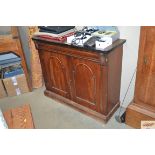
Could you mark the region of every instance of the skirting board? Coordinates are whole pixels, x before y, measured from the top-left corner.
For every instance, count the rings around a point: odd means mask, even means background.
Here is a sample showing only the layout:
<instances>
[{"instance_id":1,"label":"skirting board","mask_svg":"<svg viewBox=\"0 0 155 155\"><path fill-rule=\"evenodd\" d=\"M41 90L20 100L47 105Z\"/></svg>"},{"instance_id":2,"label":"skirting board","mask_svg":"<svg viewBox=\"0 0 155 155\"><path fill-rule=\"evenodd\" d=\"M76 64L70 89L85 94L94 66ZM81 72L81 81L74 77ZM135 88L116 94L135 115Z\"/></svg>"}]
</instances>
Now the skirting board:
<instances>
[{"instance_id":1,"label":"skirting board","mask_svg":"<svg viewBox=\"0 0 155 155\"><path fill-rule=\"evenodd\" d=\"M49 97L58 101L61 103L63 103L70 106L76 110L77 110L87 115L100 121L106 123L117 109L118 109L120 105L119 101L107 116L106 116L102 114L92 110L79 104L68 99L52 92L47 90L46 89L44 93L45 95L45 96Z\"/></svg>"},{"instance_id":2,"label":"skirting board","mask_svg":"<svg viewBox=\"0 0 155 155\"><path fill-rule=\"evenodd\" d=\"M152 110L152 108L150 108L144 105L142 106L135 104L137 103L132 102L127 108L126 112L126 116L125 121L126 119L126 124L134 128L140 129L141 127L141 121L150 121L154 120L155 122L155 111Z\"/></svg>"}]
</instances>

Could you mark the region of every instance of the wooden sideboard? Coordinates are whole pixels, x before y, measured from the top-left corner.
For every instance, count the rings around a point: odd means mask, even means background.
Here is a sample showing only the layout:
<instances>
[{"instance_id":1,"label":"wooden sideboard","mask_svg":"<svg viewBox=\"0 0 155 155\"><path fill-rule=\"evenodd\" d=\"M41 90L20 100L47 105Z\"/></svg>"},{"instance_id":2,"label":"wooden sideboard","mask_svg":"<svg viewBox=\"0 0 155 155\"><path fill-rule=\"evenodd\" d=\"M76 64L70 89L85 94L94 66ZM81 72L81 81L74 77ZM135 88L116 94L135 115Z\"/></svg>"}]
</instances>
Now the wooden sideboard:
<instances>
[{"instance_id":1,"label":"wooden sideboard","mask_svg":"<svg viewBox=\"0 0 155 155\"><path fill-rule=\"evenodd\" d=\"M138 60L137 71L135 89L134 98L127 108L126 113L126 124L135 128L141 128L141 121L155 120L155 27L153 26L147 26L145 27L141 27L140 39L139 50Z\"/></svg>"},{"instance_id":2,"label":"wooden sideboard","mask_svg":"<svg viewBox=\"0 0 155 155\"><path fill-rule=\"evenodd\" d=\"M126 41L120 39L110 46L103 51L98 50L94 49L88 49L81 47L74 46L60 43L51 42L50 40L33 37L37 49L38 49L46 88L45 95L54 99L58 100L71 106L78 110L98 119L103 121L107 121L110 117L117 109L120 103L120 93L121 75L122 61L123 45Z\"/></svg>"}]
</instances>

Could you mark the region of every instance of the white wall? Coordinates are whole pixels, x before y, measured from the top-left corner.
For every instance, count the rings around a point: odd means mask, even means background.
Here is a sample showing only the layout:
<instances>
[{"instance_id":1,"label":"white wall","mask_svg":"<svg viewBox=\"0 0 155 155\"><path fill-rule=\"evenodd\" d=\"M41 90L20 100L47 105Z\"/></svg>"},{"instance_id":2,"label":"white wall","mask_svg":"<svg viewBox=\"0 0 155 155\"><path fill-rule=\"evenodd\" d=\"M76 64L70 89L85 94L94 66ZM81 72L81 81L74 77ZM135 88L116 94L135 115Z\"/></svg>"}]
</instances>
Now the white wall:
<instances>
[{"instance_id":1,"label":"white wall","mask_svg":"<svg viewBox=\"0 0 155 155\"><path fill-rule=\"evenodd\" d=\"M124 44L123 51L123 55L122 70L121 87L121 93L120 97L121 103L123 99L128 86L131 78L137 65L138 53L139 45L140 27L138 26L119 26L118 28L120 32L120 38L122 39L126 39L126 43ZM128 93L123 105L125 107L128 105L133 98L134 93L135 79L136 76L135 76Z\"/></svg>"}]
</instances>

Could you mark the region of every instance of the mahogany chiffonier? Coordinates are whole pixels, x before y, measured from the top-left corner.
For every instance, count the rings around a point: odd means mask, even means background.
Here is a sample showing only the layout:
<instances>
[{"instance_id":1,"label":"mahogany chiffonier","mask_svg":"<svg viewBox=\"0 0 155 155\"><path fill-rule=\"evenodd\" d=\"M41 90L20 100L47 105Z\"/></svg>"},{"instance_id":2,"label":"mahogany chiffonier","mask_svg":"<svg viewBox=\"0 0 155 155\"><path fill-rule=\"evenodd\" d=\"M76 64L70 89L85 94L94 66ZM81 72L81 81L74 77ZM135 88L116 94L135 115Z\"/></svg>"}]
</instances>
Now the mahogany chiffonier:
<instances>
[{"instance_id":1,"label":"mahogany chiffonier","mask_svg":"<svg viewBox=\"0 0 155 155\"><path fill-rule=\"evenodd\" d=\"M94 48L89 49L87 48L60 43L53 42L47 39L42 39L38 37L33 37L36 47L39 52L40 59L43 73L46 89L44 93L47 96L57 100L61 102L71 106L78 110L98 119L106 122L117 109L120 103L120 92L121 76L122 62L123 44L127 40L119 39L112 44L103 51L101 50L97 50Z\"/></svg>"}]
</instances>

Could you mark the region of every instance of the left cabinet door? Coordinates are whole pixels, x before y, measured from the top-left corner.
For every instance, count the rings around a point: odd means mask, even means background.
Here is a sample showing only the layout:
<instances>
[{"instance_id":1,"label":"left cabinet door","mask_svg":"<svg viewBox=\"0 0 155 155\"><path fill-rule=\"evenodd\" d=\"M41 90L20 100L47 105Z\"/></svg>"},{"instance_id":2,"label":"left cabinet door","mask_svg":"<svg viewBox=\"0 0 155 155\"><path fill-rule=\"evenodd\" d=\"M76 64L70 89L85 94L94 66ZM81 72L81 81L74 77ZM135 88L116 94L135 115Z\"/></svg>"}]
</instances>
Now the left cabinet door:
<instances>
[{"instance_id":1,"label":"left cabinet door","mask_svg":"<svg viewBox=\"0 0 155 155\"><path fill-rule=\"evenodd\" d=\"M45 83L46 89L51 91L64 97L69 98L70 98L70 83L69 70L68 57L64 55L58 53L45 51L40 51L40 58L43 72L44 76Z\"/></svg>"}]
</instances>

